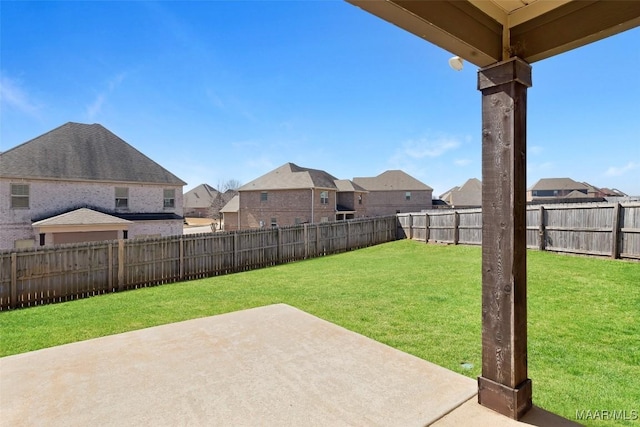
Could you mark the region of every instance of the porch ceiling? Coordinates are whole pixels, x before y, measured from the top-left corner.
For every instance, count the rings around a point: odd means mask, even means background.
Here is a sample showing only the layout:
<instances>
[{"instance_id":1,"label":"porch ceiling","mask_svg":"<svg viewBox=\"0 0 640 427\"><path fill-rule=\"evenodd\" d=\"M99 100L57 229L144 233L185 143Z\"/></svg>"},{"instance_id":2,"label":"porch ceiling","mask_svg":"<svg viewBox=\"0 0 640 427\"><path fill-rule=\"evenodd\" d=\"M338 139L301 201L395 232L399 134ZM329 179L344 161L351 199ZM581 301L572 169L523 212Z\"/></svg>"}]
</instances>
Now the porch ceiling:
<instances>
[{"instance_id":1,"label":"porch ceiling","mask_svg":"<svg viewBox=\"0 0 640 427\"><path fill-rule=\"evenodd\" d=\"M516 56L530 63L556 55L640 25L640 1L618 0L425 0L345 0L350 3L422 38L480 67L486 66Z\"/></svg>"}]
</instances>

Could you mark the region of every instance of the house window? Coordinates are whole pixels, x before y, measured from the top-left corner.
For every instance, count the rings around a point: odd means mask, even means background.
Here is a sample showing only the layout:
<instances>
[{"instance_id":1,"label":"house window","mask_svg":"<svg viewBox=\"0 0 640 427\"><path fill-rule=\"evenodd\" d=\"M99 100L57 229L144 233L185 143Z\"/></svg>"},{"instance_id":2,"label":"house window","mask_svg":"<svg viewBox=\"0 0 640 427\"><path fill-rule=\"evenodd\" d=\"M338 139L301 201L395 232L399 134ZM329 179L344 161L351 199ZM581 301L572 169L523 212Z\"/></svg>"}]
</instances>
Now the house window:
<instances>
[{"instance_id":1,"label":"house window","mask_svg":"<svg viewBox=\"0 0 640 427\"><path fill-rule=\"evenodd\" d=\"M128 230L123 230L123 239L128 239Z\"/></svg>"},{"instance_id":2,"label":"house window","mask_svg":"<svg viewBox=\"0 0 640 427\"><path fill-rule=\"evenodd\" d=\"M359 195L358 198L358 204L361 205L362 205L362 195Z\"/></svg>"},{"instance_id":3,"label":"house window","mask_svg":"<svg viewBox=\"0 0 640 427\"><path fill-rule=\"evenodd\" d=\"M301 224L301 219L297 217L297 218L294 219L294 224L297 225Z\"/></svg>"},{"instance_id":4,"label":"house window","mask_svg":"<svg viewBox=\"0 0 640 427\"><path fill-rule=\"evenodd\" d=\"M45 233L40 233L39 236L39 244L40 246L44 246L45 244Z\"/></svg>"},{"instance_id":5,"label":"house window","mask_svg":"<svg viewBox=\"0 0 640 427\"><path fill-rule=\"evenodd\" d=\"M405 199L406 201L410 201L411 199L411 192L406 192L405 195Z\"/></svg>"},{"instance_id":6,"label":"house window","mask_svg":"<svg viewBox=\"0 0 640 427\"><path fill-rule=\"evenodd\" d=\"M260 199L262 201L267 201L268 197L268 193L266 192L261 192Z\"/></svg>"},{"instance_id":7,"label":"house window","mask_svg":"<svg viewBox=\"0 0 640 427\"><path fill-rule=\"evenodd\" d=\"M115 190L115 207L118 208L128 208L128 191L129 189L125 187L116 187Z\"/></svg>"},{"instance_id":8,"label":"house window","mask_svg":"<svg viewBox=\"0 0 640 427\"><path fill-rule=\"evenodd\" d=\"M11 208L18 208L16 209L25 208L29 208L29 184L11 184Z\"/></svg>"},{"instance_id":9,"label":"house window","mask_svg":"<svg viewBox=\"0 0 640 427\"><path fill-rule=\"evenodd\" d=\"M328 204L329 200L329 198L328 191L324 191L320 192L320 198L321 204Z\"/></svg>"},{"instance_id":10,"label":"house window","mask_svg":"<svg viewBox=\"0 0 640 427\"><path fill-rule=\"evenodd\" d=\"M175 189L164 189L164 208L174 208L175 206Z\"/></svg>"},{"instance_id":11,"label":"house window","mask_svg":"<svg viewBox=\"0 0 640 427\"><path fill-rule=\"evenodd\" d=\"M273 227L277 227L277 218L273 217L271 219L271 226Z\"/></svg>"}]
</instances>

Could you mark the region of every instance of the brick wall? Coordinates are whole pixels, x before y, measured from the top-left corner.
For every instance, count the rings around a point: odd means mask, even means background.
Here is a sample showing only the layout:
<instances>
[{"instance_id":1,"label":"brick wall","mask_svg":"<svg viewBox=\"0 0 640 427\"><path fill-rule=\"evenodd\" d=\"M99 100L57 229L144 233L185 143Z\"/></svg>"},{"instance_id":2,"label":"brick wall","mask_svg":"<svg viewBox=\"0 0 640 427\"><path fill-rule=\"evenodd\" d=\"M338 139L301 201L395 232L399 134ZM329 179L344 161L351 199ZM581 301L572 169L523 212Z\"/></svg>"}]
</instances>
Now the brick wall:
<instances>
[{"instance_id":1,"label":"brick wall","mask_svg":"<svg viewBox=\"0 0 640 427\"><path fill-rule=\"evenodd\" d=\"M140 184L31 180L18 180L0 179L0 249L9 249L14 247L15 240L24 239L36 239L31 224L33 220L38 220L62 213L71 208L82 206L91 206L111 212L115 210L115 187L129 187L129 209L118 209L119 212L144 213L157 213L162 212L173 213L182 216L182 186ZM29 209L11 209L10 183L29 184ZM175 207L164 209L164 192L164 188L175 188ZM174 224L167 228L166 224L158 224L160 228L154 234L169 235L169 230L174 231L178 228ZM182 234L181 221L172 221L180 224L180 230L178 234Z\"/></svg>"},{"instance_id":2,"label":"brick wall","mask_svg":"<svg viewBox=\"0 0 640 427\"><path fill-rule=\"evenodd\" d=\"M406 191L372 191L367 194L367 214L370 216L378 216L393 215L399 212L403 213L410 212L419 212L424 209L431 209L432 205L432 191L421 190L419 191L414 190L410 191L411 195L411 200L406 200Z\"/></svg>"},{"instance_id":3,"label":"brick wall","mask_svg":"<svg viewBox=\"0 0 640 427\"><path fill-rule=\"evenodd\" d=\"M256 228L261 226L272 226L271 221L274 217L278 226L294 225L298 219L299 223L309 223L320 222L324 217L329 221L335 221L336 195L336 190L302 189L294 189L290 190L267 190L267 200L261 200L262 191L241 191L239 199L240 228ZM321 191L328 191L328 204L321 203Z\"/></svg>"}]
</instances>

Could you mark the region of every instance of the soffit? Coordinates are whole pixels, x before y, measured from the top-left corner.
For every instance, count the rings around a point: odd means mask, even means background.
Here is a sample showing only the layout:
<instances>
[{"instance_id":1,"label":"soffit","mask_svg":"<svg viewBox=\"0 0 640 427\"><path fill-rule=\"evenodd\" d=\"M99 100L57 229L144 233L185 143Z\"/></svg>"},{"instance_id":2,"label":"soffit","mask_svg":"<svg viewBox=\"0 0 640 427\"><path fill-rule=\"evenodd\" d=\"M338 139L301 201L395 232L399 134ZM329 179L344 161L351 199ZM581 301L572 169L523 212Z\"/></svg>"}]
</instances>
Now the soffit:
<instances>
[{"instance_id":1,"label":"soffit","mask_svg":"<svg viewBox=\"0 0 640 427\"><path fill-rule=\"evenodd\" d=\"M478 66L483 67L517 56L530 63L544 59L607 37L640 25L640 1L616 0L434 0L425 1L404 0L345 0L350 3L422 38Z\"/></svg>"}]
</instances>

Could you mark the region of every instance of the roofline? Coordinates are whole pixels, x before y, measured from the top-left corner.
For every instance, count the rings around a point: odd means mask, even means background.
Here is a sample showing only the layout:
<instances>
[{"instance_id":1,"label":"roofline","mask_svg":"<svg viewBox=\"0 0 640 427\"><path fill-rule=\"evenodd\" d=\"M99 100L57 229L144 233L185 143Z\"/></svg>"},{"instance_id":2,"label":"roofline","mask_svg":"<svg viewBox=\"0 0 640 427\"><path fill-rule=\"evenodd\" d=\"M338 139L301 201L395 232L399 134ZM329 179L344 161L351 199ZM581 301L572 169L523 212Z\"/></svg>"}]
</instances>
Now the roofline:
<instances>
[{"instance_id":1,"label":"roofline","mask_svg":"<svg viewBox=\"0 0 640 427\"><path fill-rule=\"evenodd\" d=\"M311 187L307 186L305 187L297 187L275 188L265 188L247 189L243 190L239 189L237 190L238 192L259 191L276 191L299 190L310 190L308 189L314 190L318 189L323 190L327 190L334 191L338 192L338 189L334 187L333 188L329 187Z\"/></svg>"},{"instance_id":2,"label":"roofline","mask_svg":"<svg viewBox=\"0 0 640 427\"><path fill-rule=\"evenodd\" d=\"M0 174L0 179L14 180L17 179L21 180L42 181L72 182L101 183L126 184L141 185L170 186L181 187L187 184L180 180L184 184L138 181L125 181L103 180L95 180L83 178L73 179L69 178L41 177L30 177L20 176L4 175Z\"/></svg>"}]
</instances>

